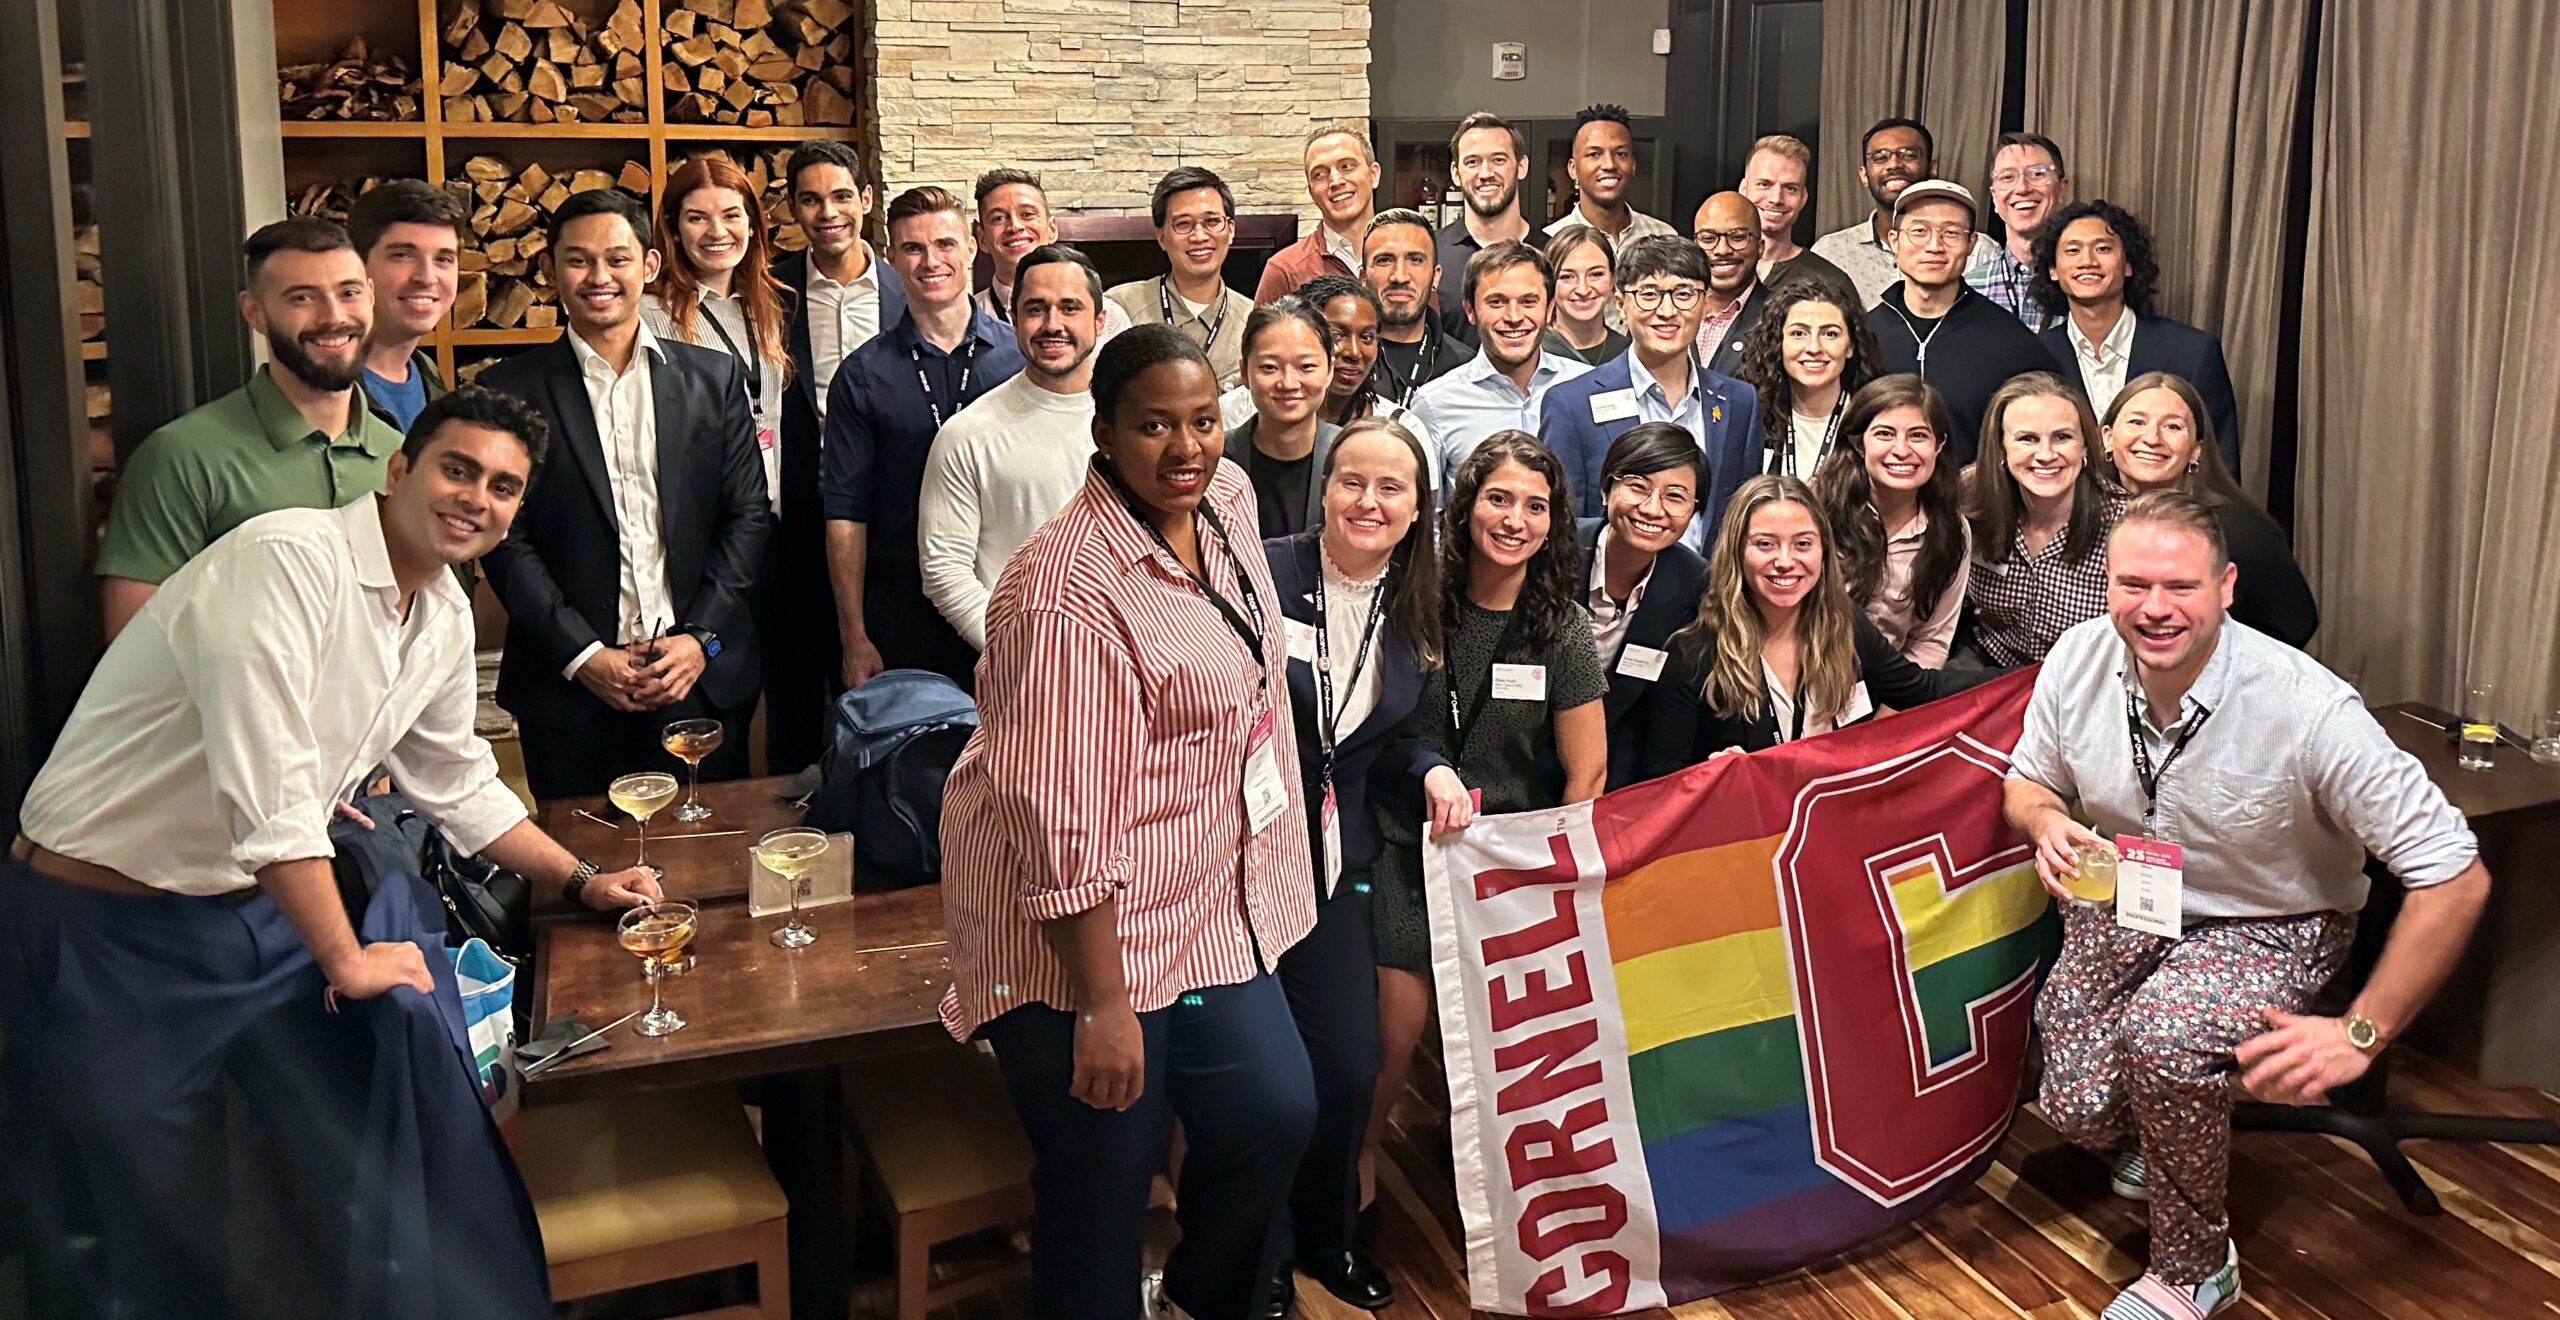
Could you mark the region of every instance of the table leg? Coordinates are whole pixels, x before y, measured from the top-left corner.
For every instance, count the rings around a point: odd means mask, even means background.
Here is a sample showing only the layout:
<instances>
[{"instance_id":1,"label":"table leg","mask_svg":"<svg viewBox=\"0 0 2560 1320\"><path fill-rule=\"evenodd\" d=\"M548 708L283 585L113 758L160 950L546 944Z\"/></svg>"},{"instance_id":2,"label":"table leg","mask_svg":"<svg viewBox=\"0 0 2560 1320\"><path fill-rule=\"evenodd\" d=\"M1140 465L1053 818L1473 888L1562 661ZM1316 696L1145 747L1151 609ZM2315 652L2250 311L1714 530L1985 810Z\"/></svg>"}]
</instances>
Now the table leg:
<instances>
[{"instance_id":1,"label":"table leg","mask_svg":"<svg viewBox=\"0 0 2560 1320\"><path fill-rule=\"evenodd\" d=\"M767 1158L790 1205L788 1232L791 1266L791 1297L794 1320L843 1320L848 1313L851 1283L849 1219L845 1196L843 1095L839 1068L826 1067L772 1077L764 1084L763 1133Z\"/></svg>"}]
</instances>

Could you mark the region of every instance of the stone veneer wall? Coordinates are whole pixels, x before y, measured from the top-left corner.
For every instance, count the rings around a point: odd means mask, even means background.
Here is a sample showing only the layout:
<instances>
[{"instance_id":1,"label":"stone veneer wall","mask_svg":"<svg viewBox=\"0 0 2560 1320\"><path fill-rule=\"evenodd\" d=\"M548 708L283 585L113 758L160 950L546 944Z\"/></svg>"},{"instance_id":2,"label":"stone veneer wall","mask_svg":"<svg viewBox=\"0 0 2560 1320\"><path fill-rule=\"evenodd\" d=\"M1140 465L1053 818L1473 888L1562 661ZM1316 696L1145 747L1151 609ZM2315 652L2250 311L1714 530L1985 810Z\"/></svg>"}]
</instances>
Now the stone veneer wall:
<instances>
[{"instance_id":1,"label":"stone veneer wall","mask_svg":"<svg viewBox=\"0 0 2560 1320\"><path fill-rule=\"evenodd\" d=\"M1297 211L1312 220L1300 164L1303 136L1318 120L1367 120L1370 0L871 0L874 108L885 197L912 185L939 184L966 196L977 173L1000 164L1039 172L1054 206L1070 214L1146 213L1150 187L1164 171L1184 163L1208 166L1230 182L1242 212Z\"/></svg>"}]
</instances>

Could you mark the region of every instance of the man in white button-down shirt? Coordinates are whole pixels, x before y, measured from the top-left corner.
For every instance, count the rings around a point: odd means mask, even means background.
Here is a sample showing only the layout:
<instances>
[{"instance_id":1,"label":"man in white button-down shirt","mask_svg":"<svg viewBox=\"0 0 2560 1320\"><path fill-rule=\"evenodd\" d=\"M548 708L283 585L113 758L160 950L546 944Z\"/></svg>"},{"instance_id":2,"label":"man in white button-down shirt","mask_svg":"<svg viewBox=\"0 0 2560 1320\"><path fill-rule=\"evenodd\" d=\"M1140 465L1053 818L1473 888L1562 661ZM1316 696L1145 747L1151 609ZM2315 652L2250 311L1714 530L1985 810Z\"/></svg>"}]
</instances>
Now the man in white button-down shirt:
<instances>
[{"instance_id":1,"label":"man in white button-down shirt","mask_svg":"<svg viewBox=\"0 0 2560 1320\"><path fill-rule=\"evenodd\" d=\"M2107 544L2109 615L2068 629L2045 659L2005 785L2007 818L2035 842L2035 866L2063 907L2063 951L2036 1004L2047 1059L2040 1099L2048 1121L2078 1144L2119 1153L2116 1189L2151 1202L2150 1270L2104 1311L2109 1320L2193 1320L2232 1305L2240 1288L2225 1199L2232 1101L2243 1091L2265 1101L2310 1105L2364 1075L2374 1054L2417 1015L2460 957L2490 888L2473 833L2416 759L2394 745L2350 687L2299 651L2225 617L2237 577L2214 515L2190 497L2162 491L2133 501ZM2344 962L2369 885L2362 868L2370 851L2409 891L2378 962L2342 1018L2309 1015L2310 1003ZM2119 852L2106 897L2078 898L2081 848ZM2095 830L2072 818L2074 798Z\"/></svg>"},{"instance_id":2,"label":"man in white button-down shirt","mask_svg":"<svg viewBox=\"0 0 2560 1320\"><path fill-rule=\"evenodd\" d=\"M98 1301L116 1315L191 1316L224 1291L224 1201L223 1074L245 1042L284 1036L335 1058L372 1038L321 1032L323 1003L433 987L418 944L359 942L333 873L329 826L336 806L378 764L455 845L605 909L656 897L656 880L639 868L599 876L532 824L473 727L476 702L470 610L449 568L482 554L506 532L535 464L544 426L522 402L468 386L429 404L387 470L387 493L334 510L291 509L252 518L170 576L106 652L22 807L23 832L0 867L0 1100L30 1173L25 1214L48 1295ZM303 1082L259 1091L270 1115L335 1093ZM316 1114L315 1136L346 1115Z\"/></svg>"}]
</instances>

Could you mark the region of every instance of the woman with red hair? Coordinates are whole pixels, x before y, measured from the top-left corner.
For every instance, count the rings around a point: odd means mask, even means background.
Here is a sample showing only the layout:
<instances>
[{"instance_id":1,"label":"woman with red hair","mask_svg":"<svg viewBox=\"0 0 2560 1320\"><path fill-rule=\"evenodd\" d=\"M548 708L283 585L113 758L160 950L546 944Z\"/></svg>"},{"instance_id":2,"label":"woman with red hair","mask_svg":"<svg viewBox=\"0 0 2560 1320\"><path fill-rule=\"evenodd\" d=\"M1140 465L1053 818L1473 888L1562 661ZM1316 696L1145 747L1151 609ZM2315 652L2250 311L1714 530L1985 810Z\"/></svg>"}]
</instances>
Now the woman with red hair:
<instances>
[{"instance_id":1,"label":"woman with red hair","mask_svg":"<svg viewBox=\"0 0 2560 1320\"><path fill-rule=\"evenodd\" d=\"M689 159L674 169L662 190L658 229L664 249L659 277L642 310L653 333L727 353L740 361L771 501L780 512L778 431L783 383L791 362L784 346L784 316L780 284L770 275L771 238L750 178L724 154L713 152Z\"/></svg>"}]
</instances>

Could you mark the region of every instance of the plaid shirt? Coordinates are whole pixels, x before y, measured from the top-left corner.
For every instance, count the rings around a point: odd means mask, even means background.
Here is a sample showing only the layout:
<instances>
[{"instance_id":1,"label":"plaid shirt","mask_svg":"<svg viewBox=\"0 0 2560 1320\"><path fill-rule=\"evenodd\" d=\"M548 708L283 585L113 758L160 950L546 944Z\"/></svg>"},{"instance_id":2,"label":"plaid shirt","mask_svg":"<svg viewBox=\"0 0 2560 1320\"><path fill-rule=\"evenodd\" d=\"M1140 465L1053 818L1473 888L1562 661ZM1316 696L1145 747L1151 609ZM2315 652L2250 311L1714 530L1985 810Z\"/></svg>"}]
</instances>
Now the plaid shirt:
<instances>
[{"instance_id":1,"label":"plaid shirt","mask_svg":"<svg viewBox=\"0 0 2560 1320\"><path fill-rule=\"evenodd\" d=\"M1964 275L1966 283L1978 292L2017 316L2030 330L2041 332L2059 321L2038 308L2031 295L2032 271L2013 257L2005 245L1978 236Z\"/></svg>"},{"instance_id":2,"label":"plaid shirt","mask_svg":"<svg viewBox=\"0 0 2560 1320\"><path fill-rule=\"evenodd\" d=\"M1965 594L1976 615L1974 640L1992 664L2007 667L2039 663L2069 627L2107 613L2106 537L2123 512L2124 500L2109 496L2094 545L2077 564L2068 559L2065 536L2057 536L2039 552L2029 553L2022 529L2014 534L2009 553L1998 561L1973 560Z\"/></svg>"}]
</instances>

